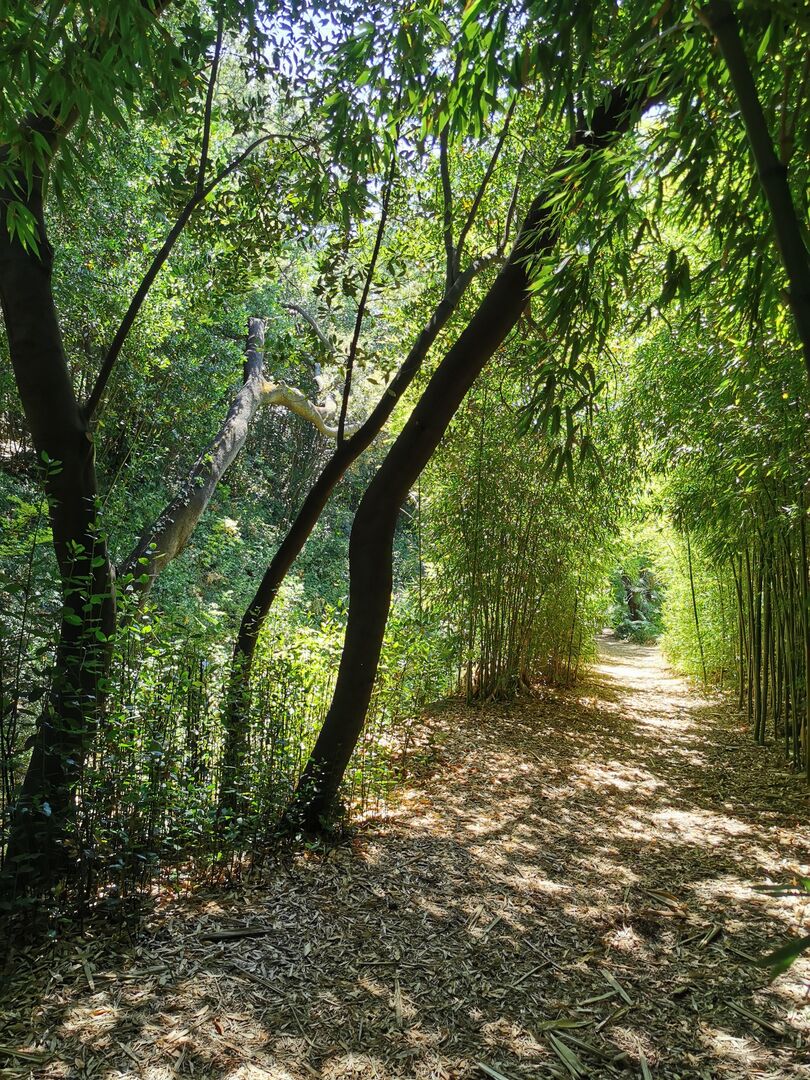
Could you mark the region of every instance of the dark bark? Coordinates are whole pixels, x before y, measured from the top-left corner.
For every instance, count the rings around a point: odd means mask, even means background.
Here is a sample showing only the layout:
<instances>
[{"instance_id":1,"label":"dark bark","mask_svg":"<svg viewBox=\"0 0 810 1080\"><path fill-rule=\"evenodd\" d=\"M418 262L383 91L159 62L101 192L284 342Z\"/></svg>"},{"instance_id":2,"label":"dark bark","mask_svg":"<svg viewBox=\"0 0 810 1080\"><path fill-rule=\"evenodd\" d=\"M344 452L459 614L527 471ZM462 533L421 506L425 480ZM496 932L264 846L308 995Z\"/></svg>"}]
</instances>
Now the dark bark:
<instances>
[{"instance_id":1,"label":"dark bark","mask_svg":"<svg viewBox=\"0 0 810 1080\"><path fill-rule=\"evenodd\" d=\"M621 579L625 589L625 596L631 621L638 621L640 618L636 593L632 580L629 575L623 572Z\"/></svg>"},{"instance_id":2,"label":"dark bark","mask_svg":"<svg viewBox=\"0 0 810 1080\"><path fill-rule=\"evenodd\" d=\"M745 680L744 676L746 661L745 621L744 612L744 605L741 580L742 570L742 560L740 556L740 569L738 574L736 558L731 558L731 566L734 580L736 600L738 635L738 706L741 711L745 701Z\"/></svg>"},{"instance_id":3,"label":"dark bark","mask_svg":"<svg viewBox=\"0 0 810 1080\"><path fill-rule=\"evenodd\" d=\"M762 189L770 211L776 240L789 284L789 298L803 350L807 373L810 379L810 257L805 240L805 229L796 212L788 180L788 169L778 158L757 91L756 85L740 36L738 21L729 0L711 0L701 12L701 17L715 38L725 61L735 93Z\"/></svg>"},{"instance_id":4,"label":"dark bark","mask_svg":"<svg viewBox=\"0 0 810 1080\"><path fill-rule=\"evenodd\" d=\"M77 401L66 361L51 285L53 254L44 228L44 176L26 177L21 169L12 188L0 192L0 295L13 371L32 439L41 464L62 591L63 609L49 699L30 742L31 758L13 808L8 844L3 857L3 883L21 891L48 888L82 857L67 842L77 783L96 728L109 658L109 641L115 622L114 582L105 544L97 523L97 489L94 448L87 415ZM39 132L54 153L79 116L76 107L54 123L58 108L45 108L40 116L27 116L21 123ZM5 227L5 206L20 201L37 221L37 250L27 249ZM111 44L91 30L81 47L92 53ZM143 0L153 17L160 17L170 0Z\"/></svg>"},{"instance_id":5,"label":"dark bark","mask_svg":"<svg viewBox=\"0 0 810 1080\"><path fill-rule=\"evenodd\" d=\"M554 248L560 232L560 218L546 206L548 190L533 201L514 248L472 318L436 369L419 401L367 489L356 514L350 541L350 598L347 631L332 704L285 818L289 827L322 828L334 808L340 783L363 727L377 669L390 603L392 583L392 545L399 509L436 447L468 390L519 319L529 299L533 263ZM593 152L609 143L629 127L634 110L643 97L621 89L613 92L606 105L595 111L590 130L575 132L566 154L554 169L555 175L566 168L572 151Z\"/></svg>"},{"instance_id":6,"label":"dark bark","mask_svg":"<svg viewBox=\"0 0 810 1080\"><path fill-rule=\"evenodd\" d=\"M761 744L765 744L769 701L769 680L771 676L770 668L772 649L772 594L770 565L767 561L763 581L763 613L762 642L762 680L761 707L757 740Z\"/></svg>"},{"instance_id":7,"label":"dark bark","mask_svg":"<svg viewBox=\"0 0 810 1080\"><path fill-rule=\"evenodd\" d=\"M92 436L71 384L51 289L52 253L45 234L41 183L36 183L26 203L39 225L39 254L25 247L0 226L0 294L13 370L34 445L43 465L53 539L60 572L64 606L51 695L34 735L30 763L14 808L9 844L5 856L5 870L24 884L48 884L62 872L70 855L62 843L71 812L76 781L95 728L109 646L101 639L111 634L114 618L111 574L104 540L97 528L97 490Z\"/></svg>"},{"instance_id":8,"label":"dark bark","mask_svg":"<svg viewBox=\"0 0 810 1080\"><path fill-rule=\"evenodd\" d=\"M746 545L745 554L746 588L746 615L747 637L747 715L749 724L753 727L754 715L753 709L754 697L753 681L755 644L754 639L754 589L749 548Z\"/></svg>"},{"instance_id":9,"label":"dark bark","mask_svg":"<svg viewBox=\"0 0 810 1080\"><path fill-rule=\"evenodd\" d=\"M266 572L241 622L234 649L224 715L225 742L223 755L222 804L234 805L233 788L246 748L247 732L246 728L252 668L258 636L286 575L312 532L332 492L352 463L365 451L380 432L407 388L419 370L431 346L448 321L467 287L486 260L476 260L456 281L434 310L431 318L414 343L395 377L370 415L354 434L339 445L312 486Z\"/></svg>"},{"instance_id":10,"label":"dark bark","mask_svg":"<svg viewBox=\"0 0 810 1080\"><path fill-rule=\"evenodd\" d=\"M752 674L754 699L753 704L753 729L755 738L758 738L762 720L762 623L763 571L762 550L758 554L754 583L752 621L753 619L752 632L753 668Z\"/></svg>"}]
</instances>

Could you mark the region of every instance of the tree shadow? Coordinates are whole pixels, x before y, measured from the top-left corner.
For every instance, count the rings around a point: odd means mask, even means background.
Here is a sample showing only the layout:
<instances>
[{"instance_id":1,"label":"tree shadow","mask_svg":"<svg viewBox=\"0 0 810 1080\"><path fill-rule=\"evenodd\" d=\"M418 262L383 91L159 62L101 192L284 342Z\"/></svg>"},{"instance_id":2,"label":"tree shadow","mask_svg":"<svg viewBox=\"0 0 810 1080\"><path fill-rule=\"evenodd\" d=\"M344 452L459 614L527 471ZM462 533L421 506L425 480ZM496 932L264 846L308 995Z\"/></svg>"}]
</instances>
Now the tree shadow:
<instances>
[{"instance_id":1,"label":"tree shadow","mask_svg":"<svg viewBox=\"0 0 810 1080\"><path fill-rule=\"evenodd\" d=\"M204 1076L235 1080L325 1078L472 1078L480 1060L514 1080L567 1075L559 1057L565 1044L595 1078L649 1066L656 1077L798 1077L804 1074L810 1023L803 1001L806 961L772 985L750 959L796 928L797 901L755 892L751 884L768 876L783 880L808 857L807 792L768 752L751 745L734 711L717 699L705 698L663 669L654 651L614 643L582 687L477 709L452 707L427 720L443 738L436 773L402 792L398 807L326 855L305 851L236 893L200 894L162 906L139 944L120 949L99 937L81 945L95 970L93 990L73 944L51 962L12 972L9 988L31 1031L49 1047L50 1061L20 1074L38 1077ZM217 926L261 925L262 937L206 942L204 934Z\"/></svg>"}]
</instances>

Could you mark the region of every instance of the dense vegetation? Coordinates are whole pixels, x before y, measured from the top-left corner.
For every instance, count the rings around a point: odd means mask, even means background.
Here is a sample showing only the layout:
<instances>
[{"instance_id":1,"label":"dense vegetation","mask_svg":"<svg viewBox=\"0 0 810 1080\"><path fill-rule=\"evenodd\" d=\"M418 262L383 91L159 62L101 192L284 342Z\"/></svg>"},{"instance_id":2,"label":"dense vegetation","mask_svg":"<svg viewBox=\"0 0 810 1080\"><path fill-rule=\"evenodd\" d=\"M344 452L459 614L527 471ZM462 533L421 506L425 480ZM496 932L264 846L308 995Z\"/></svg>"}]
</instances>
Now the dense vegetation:
<instances>
[{"instance_id":1,"label":"dense vegetation","mask_svg":"<svg viewBox=\"0 0 810 1080\"><path fill-rule=\"evenodd\" d=\"M10 6L0 21L0 297L5 325L0 372L0 595L0 837L5 909L39 902L126 905L154 883L235 875L283 837L317 833L377 806L427 749L418 717L429 703L454 692L480 702L578 678L604 622L640 642L661 638L674 664L699 679L735 689L756 741L778 740L795 768L810 776L810 603L808 577L810 290L807 232L810 155L810 20L800 4L581 3L357 5L74 1Z\"/></svg>"}]
</instances>

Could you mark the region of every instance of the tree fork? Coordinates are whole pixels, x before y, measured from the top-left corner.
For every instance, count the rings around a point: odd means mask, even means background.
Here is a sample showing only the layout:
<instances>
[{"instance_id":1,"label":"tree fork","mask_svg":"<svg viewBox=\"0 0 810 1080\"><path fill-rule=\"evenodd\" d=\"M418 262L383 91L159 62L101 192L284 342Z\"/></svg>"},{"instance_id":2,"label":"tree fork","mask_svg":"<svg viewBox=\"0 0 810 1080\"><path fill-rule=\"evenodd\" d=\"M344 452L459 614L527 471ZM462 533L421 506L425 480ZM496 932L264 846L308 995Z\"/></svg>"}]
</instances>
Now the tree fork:
<instances>
[{"instance_id":1,"label":"tree fork","mask_svg":"<svg viewBox=\"0 0 810 1080\"><path fill-rule=\"evenodd\" d=\"M477 259L459 276L435 309L430 320L420 333L396 375L365 422L337 447L308 493L288 531L266 571L254 597L243 616L234 646L224 711L225 742L222 762L221 805L234 805L233 785L246 748L247 725L252 667L259 635L283 581L314 528L333 491L349 467L368 448L384 426L401 397L416 375L436 338L449 320L470 282L490 259Z\"/></svg>"},{"instance_id":2,"label":"tree fork","mask_svg":"<svg viewBox=\"0 0 810 1080\"><path fill-rule=\"evenodd\" d=\"M104 539L97 530L97 489L93 440L72 386L52 294L52 252L45 232L41 177L35 180L25 204L37 220L38 252L26 247L4 227L0 228L0 296L14 374L33 441L43 467L53 539L61 580L63 608L52 693L33 737L29 765L16 802L4 864L5 873L16 876L21 887L49 884L65 870L68 855L61 844L71 811L74 790L88 744L94 733L103 677L108 661L107 641L114 624L113 582Z\"/></svg>"},{"instance_id":3,"label":"tree fork","mask_svg":"<svg viewBox=\"0 0 810 1080\"><path fill-rule=\"evenodd\" d=\"M400 506L433 453L469 388L519 319L530 296L532 263L552 250L559 236L560 220L546 204L547 191L533 201L511 254L471 319L435 371L409 419L373 478L358 508L350 539L350 588L348 625L332 704L284 819L286 826L317 830L323 827L334 806L342 778L363 727L377 669L390 603L392 584L392 544ZM636 89L616 88L594 115L589 131L576 131L554 173L564 169L572 151L595 152L629 129L633 112L642 105L646 95Z\"/></svg>"},{"instance_id":4,"label":"tree fork","mask_svg":"<svg viewBox=\"0 0 810 1080\"><path fill-rule=\"evenodd\" d=\"M325 421L325 409L310 401L295 387L268 381L264 367L265 324L262 319L253 317L249 320L242 385L231 401L227 414L217 434L196 460L177 494L142 534L134 549L118 568L119 576L133 575L132 589L142 603L159 573L182 552L221 480L244 446L252 423L259 409L264 406L280 406L292 411L314 425L321 434L334 439L338 429Z\"/></svg>"}]
</instances>

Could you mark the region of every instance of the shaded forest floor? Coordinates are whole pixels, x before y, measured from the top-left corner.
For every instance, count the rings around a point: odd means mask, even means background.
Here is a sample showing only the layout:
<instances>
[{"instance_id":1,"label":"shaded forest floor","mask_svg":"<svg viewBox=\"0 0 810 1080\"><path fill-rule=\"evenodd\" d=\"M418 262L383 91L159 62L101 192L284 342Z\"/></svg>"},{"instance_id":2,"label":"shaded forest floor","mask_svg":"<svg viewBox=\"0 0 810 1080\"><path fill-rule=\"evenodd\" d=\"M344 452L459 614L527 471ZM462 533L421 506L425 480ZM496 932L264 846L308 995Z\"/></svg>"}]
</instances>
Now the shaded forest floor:
<instances>
[{"instance_id":1,"label":"shaded forest floor","mask_svg":"<svg viewBox=\"0 0 810 1080\"><path fill-rule=\"evenodd\" d=\"M196 895L160 906L137 944L120 942L98 930L51 955L15 957L0 1007L0 1076L137 1078L214 1077L232 1080L467 1078L503 1075L511 1080L558 1076L702 1078L810 1077L810 963L804 960L770 986L750 958L774 946L810 918L808 901L756 892L753 884L810 873L810 802L805 786L781 765L775 752L754 747L730 706L705 699L665 669L656 650L607 641L591 677L575 691L527 697L514 705L443 709L430 719L438 748L431 774L405 788L395 810L326 855L302 853L237 892ZM267 931L261 936L206 940L206 934L249 926Z\"/></svg>"}]
</instances>

